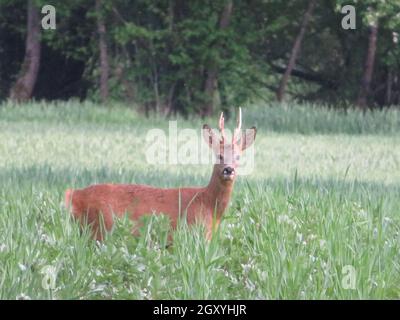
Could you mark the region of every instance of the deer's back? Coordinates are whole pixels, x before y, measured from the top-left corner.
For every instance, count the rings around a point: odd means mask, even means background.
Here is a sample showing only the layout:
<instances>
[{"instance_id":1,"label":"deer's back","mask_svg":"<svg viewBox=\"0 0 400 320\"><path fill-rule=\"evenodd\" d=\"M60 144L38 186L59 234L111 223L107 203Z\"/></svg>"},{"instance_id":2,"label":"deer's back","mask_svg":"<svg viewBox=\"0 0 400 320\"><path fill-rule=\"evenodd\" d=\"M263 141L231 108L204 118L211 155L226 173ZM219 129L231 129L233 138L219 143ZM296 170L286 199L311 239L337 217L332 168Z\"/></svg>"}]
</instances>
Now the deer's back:
<instances>
[{"instance_id":1,"label":"deer's back","mask_svg":"<svg viewBox=\"0 0 400 320\"><path fill-rule=\"evenodd\" d=\"M88 222L98 219L98 215L102 213L106 224L112 225L113 215L120 216L128 212L131 219L137 219L144 214L161 213L167 214L174 225L180 215L186 212L189 222L195 219L196 214L201 214L205 206L203 202L203 188L184 188L164 189L143 185L111 184L100 184L98 185L93 185L83 189L71 190L67 190L65 197L66 206L71 208L72 213L78 219L87 218Z\"/></svg>"}]
</instances>

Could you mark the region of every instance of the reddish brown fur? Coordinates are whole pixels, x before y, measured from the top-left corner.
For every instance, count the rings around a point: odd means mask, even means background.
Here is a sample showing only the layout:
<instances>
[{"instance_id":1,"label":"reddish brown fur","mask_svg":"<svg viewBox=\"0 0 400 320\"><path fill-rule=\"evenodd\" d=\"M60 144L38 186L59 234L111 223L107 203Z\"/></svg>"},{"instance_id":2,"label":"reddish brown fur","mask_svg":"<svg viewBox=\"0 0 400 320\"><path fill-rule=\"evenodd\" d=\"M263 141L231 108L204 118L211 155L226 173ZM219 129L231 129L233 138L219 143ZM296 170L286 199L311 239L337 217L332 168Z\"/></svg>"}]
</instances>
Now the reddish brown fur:
<instances>
[{"instance_id":1,"label":"reddish brown fur","mask_svg":"<svg viewBox=\"0 0 400 320\"><path fill-rule=\"evenodd\" d=\"M156 213L163 213L169 216L173 228L175 227L180 216L187 215L187 220L188 224L196 222L196 220L205 224L207 229L207 236L211 237L214 213L215 206L215 222L218 226L221 217L228 204L232 192L233 182L227 182L230 184L223 187L216 187L212 184L204 188L186 188L162 189L144 185L105 184L95 185L79 190L67 190L65 198L67 208L72 202L72 214L82 222L86 222L92 225L95 235L98 240L102 240L102 235L100 231L100 211L103 215L105 230L110 230L113 225L113 216L121 217L127 212L130 218L137 221L142 215Z\"/></svg>"},{"instance_id":2,"label":"reddish brown fur","mask_svg":"<svg viewBox=\"0 0 400 320\"><path fill-rule=\"evenodd\" d=\"M214 230L219 224L222 216L229 203L233 188L235 178L235 174L227 179L222 173L227 164L234 168L238 167L235 154L239 154L255 140L255 127L253 133L241 140L247 141L247 146L235 142L231 145L221 144L222 149L226 155L224 163L215 164L212 176L208 186L201 188L197 187L166 189L157 188L145 185L107 184L93 185L83 189L74 190L68 189L65 194L65 204L72 212L73 216L83 223L89 223L92 227L94 237L101 241L104 233L99 229L103 218L105 230L110 231L113 225L114 216L120 217L127 213L130 219L137 221L141 216L154 213L158 214L162 213L169 216L172 227L175 228L180 217L186 216L188 224L199 222L204 224L207 232L206 236L210 239ZM207 137L207 141L211 143L211 137Z\"/></svg>"}]
</instances>

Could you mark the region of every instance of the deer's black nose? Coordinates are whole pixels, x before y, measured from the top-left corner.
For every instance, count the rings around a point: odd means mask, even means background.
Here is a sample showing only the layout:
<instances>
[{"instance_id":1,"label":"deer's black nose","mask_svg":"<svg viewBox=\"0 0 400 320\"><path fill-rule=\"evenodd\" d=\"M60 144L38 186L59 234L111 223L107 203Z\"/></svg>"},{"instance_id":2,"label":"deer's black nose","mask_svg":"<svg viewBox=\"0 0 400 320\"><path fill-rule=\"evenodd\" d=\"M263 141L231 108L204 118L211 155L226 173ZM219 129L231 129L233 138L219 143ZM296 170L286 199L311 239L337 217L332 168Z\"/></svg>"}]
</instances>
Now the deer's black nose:
<instances>
[{"instance_id":1,"label":"deer's black nose","mask_svg":"<svg viewBox=\"0 0 400 320\"><path fill-rule=\"evenodd\" d=\"M234 173L235 169L231 167L225 167L223 171L223 174L230 175L233 173Z\"/></svg>"}]
</instances>

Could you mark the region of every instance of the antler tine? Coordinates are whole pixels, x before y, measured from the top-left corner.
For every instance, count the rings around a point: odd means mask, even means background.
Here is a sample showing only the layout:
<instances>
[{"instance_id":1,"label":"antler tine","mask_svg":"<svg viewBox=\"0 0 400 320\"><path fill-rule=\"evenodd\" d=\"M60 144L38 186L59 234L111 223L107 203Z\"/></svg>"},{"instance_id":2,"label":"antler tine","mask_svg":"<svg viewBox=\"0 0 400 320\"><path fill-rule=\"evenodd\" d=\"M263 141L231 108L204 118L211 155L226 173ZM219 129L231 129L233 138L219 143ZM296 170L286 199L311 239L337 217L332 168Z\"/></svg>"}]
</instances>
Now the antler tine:
<instances>
[{"instance_id":1,"label":"antler tine","mask_svg":"<svg viewBox=\"0 0 400 320\"><path fill-rule=\"evenodd\" d=\"M239 138L242 124L242 116L241 107L239 107L237 119L237 127L235 128L233 137L232 142L233 143L237 142Z\"/></svg>"},{"instance_id":2,"label":"antler tine","mask_svg":"<svg viewBox=\"0 0 400 320\"><path fill-rule=\"evenodd\" d=\"M220 116L219 123L219 128L222 140L226 139L225 138L224 125L224 116L222 111Z\"/></svg>"},{"instance_id":3,"label":"antler tine","mask_svg":"<svg viewBox=\"0 0 400 320\"><path fill-rule=\"evenodd\" d=\"M239 131L241 130L242 122L242 114L241 107L239 107L239 112L237 122L237 130Z\"/></svg>"}]
</instances>

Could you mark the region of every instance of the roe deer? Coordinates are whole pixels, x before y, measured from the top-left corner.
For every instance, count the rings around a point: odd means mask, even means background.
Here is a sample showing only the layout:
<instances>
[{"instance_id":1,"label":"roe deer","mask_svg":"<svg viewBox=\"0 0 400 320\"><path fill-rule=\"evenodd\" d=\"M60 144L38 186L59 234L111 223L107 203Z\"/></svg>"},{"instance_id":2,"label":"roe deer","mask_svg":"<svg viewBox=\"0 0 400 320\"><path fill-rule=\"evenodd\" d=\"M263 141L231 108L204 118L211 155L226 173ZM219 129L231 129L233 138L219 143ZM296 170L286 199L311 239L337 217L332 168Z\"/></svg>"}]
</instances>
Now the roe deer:
<instances>
[{"instance_id":1,"label":"roe deer","mask_svg":"<svg viewBox=\"0 0 400 320\"><path fill-rule=\"evenodd\" d=\"M219 136L207 125L203 125L203 136L217 158L209 184L205 187L196 187L163 189L145 185L111 184L105 184L93 185L83 189L77 190L68 189L65 194L65 206L71 210L74 217L79 219L81 223L89 223L92 228L94 238L101 241L103 237L102 221L107 232L112 228L114 216L120 217L127 213L130 219L137 221L143 215L157 213L161 213L169 216L172 228L176 227L179 217L186 216L188 225L197 221L204 224L206 229L206 237L210 239L222 216L230 200L236 176L236 169L242 152L254 142L256 134L256 127L249 129L242 133L241 128L241 108L238 113L237 126L232 135L232 143L227 143L224 131L224 117L222 112L219 121Z\"/></svg>"}]
</instances>

